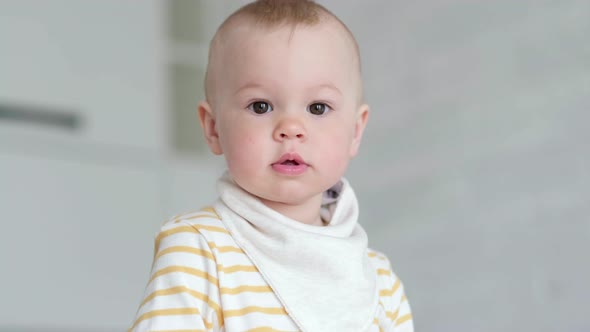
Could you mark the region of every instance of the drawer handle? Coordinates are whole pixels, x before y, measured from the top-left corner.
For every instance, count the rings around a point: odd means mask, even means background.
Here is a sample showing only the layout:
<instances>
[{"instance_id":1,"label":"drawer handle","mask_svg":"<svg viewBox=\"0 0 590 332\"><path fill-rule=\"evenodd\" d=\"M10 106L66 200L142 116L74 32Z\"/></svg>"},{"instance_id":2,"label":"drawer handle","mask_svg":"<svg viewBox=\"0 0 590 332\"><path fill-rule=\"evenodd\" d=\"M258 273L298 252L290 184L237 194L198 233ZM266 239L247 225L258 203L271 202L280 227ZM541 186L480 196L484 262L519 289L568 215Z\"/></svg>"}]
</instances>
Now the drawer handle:
<instances>
[{"instance_id":1,"label":"drawer handle","mask_svg":"<svg viewBox=\"0 0 590 332\"><path fill-rule=\"evenodd\" d=\"M80 129L82 125L81 117L78 113L66 110L62 110L45 107L32 106L26 105L9 105L0 103L0 119L1 120L33 124L59 128L70 131L74 131Z\"/></svg>"}]
</instances>

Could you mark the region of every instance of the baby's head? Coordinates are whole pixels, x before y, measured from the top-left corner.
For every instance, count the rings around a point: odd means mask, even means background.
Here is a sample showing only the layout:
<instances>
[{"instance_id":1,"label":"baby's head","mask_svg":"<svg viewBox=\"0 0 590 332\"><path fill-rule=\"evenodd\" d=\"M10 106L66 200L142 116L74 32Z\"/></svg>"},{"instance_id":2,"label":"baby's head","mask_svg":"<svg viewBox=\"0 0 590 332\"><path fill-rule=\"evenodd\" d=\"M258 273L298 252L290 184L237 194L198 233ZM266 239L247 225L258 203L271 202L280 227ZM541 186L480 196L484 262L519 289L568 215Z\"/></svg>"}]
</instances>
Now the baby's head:
<instances>
[{"instance_id":1,"label":"baby's head","mask_svg":"<svg viewBox=\"0 0 590 332\"><path fill-rule=\"evenodd\" d=\"M363 103L359 53L356 41L344 24L325 8L311 1L297 0L256 1L243 7L232 15L221 25L211 43L206 80L206 100L199 103L199 116L207 143L214 154L224 154L230 174L238 185L271 206L278 204L295 205L320 203L322 193L338 182L343 175L350 159L356 155L368 115L368 106Z\"/></svg>"}]
</instances>

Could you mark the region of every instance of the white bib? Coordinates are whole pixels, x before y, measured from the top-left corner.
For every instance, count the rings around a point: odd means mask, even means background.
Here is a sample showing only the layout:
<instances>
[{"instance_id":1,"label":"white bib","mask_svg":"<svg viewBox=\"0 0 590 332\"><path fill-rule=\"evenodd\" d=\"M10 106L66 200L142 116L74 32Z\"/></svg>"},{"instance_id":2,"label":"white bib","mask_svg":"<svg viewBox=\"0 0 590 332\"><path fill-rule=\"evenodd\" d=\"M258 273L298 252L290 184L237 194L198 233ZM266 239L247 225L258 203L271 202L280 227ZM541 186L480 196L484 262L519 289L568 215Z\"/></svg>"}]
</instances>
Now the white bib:
<instances>
[{"instance_id":1,"label":"white bib","mask_svg":"<svg viewBox=\"0 0 590 332\"><path fill-rule=\"evenodd\" d=\"M322 214L324 218L331 212L330 223L325 227L308 225L289 218L265 206L259 199L240 188L227 173L218 180L217 186L220 197L214 207L236 242L250 258L273 290L295 323L305 332L358 332L367 330L374 319L379 297L376 281L377 275L367 256L367 235L358 222L358 204L353 190L345 179L328 192L330 197L326 198Z\"/></svg>"}]
</instances>

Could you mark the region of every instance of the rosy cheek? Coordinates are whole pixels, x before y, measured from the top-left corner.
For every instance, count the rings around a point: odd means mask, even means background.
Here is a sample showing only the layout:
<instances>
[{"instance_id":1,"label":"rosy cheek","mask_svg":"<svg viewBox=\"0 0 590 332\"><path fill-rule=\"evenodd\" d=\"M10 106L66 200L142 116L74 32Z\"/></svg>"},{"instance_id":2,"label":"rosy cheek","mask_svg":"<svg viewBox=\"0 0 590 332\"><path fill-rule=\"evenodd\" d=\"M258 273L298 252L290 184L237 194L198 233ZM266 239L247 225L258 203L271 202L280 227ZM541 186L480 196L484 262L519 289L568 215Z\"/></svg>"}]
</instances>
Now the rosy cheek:
<instances>
[{"instance_id":1,"label":"rosy cheek","mask_svg":"<svg viewBox=\"0 0 590 332\"><path fill-rule=\"evenodd\" d=\"M349 145L349 137L346 136L339 133L334 133L331 135L327 135L322 145L322 158L325 162L326 165L332 165L332 167L339 168L345 165L348 159Z\"/></svg>"},{"instance_id":2,"label":"rosy cheek","mask_svg":"<svg viewBox=\"0 0 590 332\"><path fill-rule=\"evenodd\" d=\"M255 139L254 137L248 136L247 139L247 143L250 145L254 145L256 140Z\"/></svg>"},{"instance_id":3,"label":"rosy cheek","mask_svg":"<svg viewBox=\"0 0 590 332\"><path fill-rule=\"evenodd\" d=\"M255 162L261 159L261 148L262 144L260 144L258 137L247 132L234 131L230 139L228 149L228 167L245 171L252 167L256 167Z\"/></svg>"}]
</instances>

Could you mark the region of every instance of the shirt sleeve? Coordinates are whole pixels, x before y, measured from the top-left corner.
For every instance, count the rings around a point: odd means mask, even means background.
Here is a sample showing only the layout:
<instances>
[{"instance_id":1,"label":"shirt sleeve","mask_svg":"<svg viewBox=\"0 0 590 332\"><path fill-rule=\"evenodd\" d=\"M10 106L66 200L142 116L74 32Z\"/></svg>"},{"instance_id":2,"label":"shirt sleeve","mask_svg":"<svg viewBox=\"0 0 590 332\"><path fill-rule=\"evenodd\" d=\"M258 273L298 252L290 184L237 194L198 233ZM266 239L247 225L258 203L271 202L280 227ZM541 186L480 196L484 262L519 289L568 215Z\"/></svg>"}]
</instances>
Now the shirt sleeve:
<instances>
[{"instance_id":1,"label":"shirt sleeve","mask_svg":"<svg viewBox=\"0 0 590 332\"><path fill-rule=\"evenodd\" d=\"M400 285L398 290L399 294L396 298L399 296L398 307L396 311L397 315L393 323L393 332L414 332L413 319L410 306L402 284L399 278L397 278L397 283Z\"/></svg>"},{"instance_id":2,"label":"shirt sleeve","mask_svg":"<svg viewBox=\"0 0 590 332\"><path fill-rule=\"evenodd\" d=\"M390 332L413 332L414 330L412 313L404 288L403 284L399 277L394 273L390 261L386 258L389 271L391 272L391 277L389 282L391 286L388 290L383 293L389 297L387 302L393 305L393 311L388 315L392 322L389 329L386 329Z\"/></svg>"},{"instance_id":3,"label":"shirt sleeve","mask_svg":"<svg viewBox=\"0 0 590 332\"><path fill-rule=\"evenodd\" d=\"M134 322L128 332L158 331L173 330L208 331L220 331L223 324L223 319L219 304L219 292L216 259L204 236L194 227L181 221L166 223L156 237L153 264L150 278L146 287L143 299L136 314Z\"/></svg>"}]
</instances>

